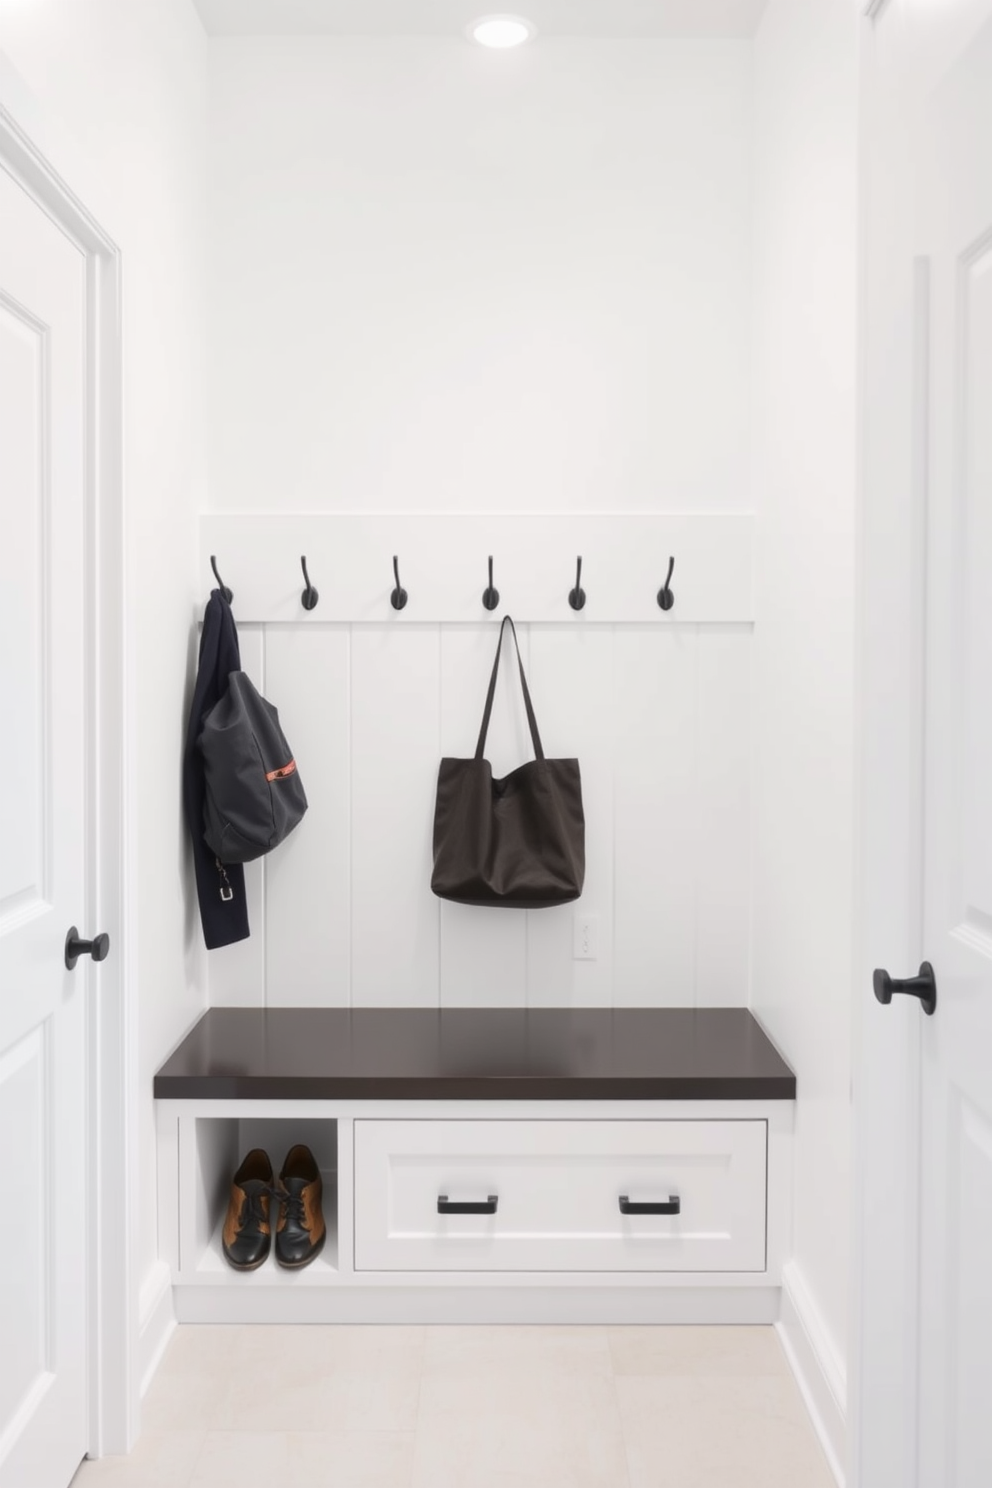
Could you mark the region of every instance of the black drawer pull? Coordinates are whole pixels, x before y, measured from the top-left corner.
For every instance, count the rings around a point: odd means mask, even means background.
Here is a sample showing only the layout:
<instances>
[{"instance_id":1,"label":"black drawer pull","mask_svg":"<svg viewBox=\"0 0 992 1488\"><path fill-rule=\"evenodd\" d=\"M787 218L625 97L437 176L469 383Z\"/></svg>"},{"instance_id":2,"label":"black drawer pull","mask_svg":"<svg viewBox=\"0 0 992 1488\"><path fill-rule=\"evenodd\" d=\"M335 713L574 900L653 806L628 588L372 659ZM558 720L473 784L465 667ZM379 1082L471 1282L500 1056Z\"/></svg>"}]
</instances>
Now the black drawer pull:
<instances>
[{"instance_id":1,"label":"black drawer pull","mask_svg":"<svg viewBox=\"0 0 992 1488\"><path fill-rule=\"evenodd\" d=\"M472 1202L462 1202L452 1201L445 1195L439 1195L437 1199L437 1213L442 1214L485 1214L492 1215L497 1213L498 1195L489 1195L486 1201Z\"/></svg>"},{"instance_id":2,"label":"black drawer pull","mask_svg":"<svg viewBox=\"0 0 992 1488\"><path fill-rule=\"evenodd\" d=\"M668 1202L653 1202L639 1203L631 1202L626 1195L619 1197L619 1208L621 1213L635 1215L676 1215L680 1213L680 1196L670 1195Z\"/></svg>"}]
</instances>

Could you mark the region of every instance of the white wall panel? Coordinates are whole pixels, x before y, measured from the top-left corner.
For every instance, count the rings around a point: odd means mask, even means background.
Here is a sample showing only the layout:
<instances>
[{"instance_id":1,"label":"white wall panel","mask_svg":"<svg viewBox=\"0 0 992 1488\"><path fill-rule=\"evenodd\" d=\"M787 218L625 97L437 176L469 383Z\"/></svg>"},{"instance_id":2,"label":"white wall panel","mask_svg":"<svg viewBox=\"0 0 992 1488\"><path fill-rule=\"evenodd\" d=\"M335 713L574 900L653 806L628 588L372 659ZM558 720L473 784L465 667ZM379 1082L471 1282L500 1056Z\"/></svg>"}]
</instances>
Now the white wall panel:
<instances>
[{"instance_id":1,"label":"white wall panel","mask_svg":"<svg viewBox=\"0 0 992 1488\"><path fill-rule=\"evenodd\" d=\"M478 1006L521 1005L526 983L526 911L489 909L439 901L441 931L440 1002L443 1006L465 1005ZM476 747L500 623L497 617L488 625L445 627L440 630L440 705L441 755L472 757ZM501 778L533 756L512 637L506 632L491 723L484 748L495 778ZM526 626L516 628L525 669L529 671L529 635Z\"/></svg>"},{"instance_id":2,"label":"white wall panel","mask_svg":"<svg viewBox=\"0 0 992 1488\"><path fill-rule=\"evenodd\" d=\"M280 722L297 759L309 806L304 822L266 861L265 894L266 1003L270 1006L328 1006L349 1004L351 967L351 872L350 636L347 627L267 627L265 641L266 697L280 709Z\"/></svg>"},{"instance_id":3,"label":"white wall panel","mask_svg":"<svg viewBox=\"0 0 992 1488\"><path fill-rule=\"evenodd\" d=\"M209 1000L211 1006L264 1006L266 998L266 922L264 886L270 860L262 858L245 865L245 883L250 931L249 939L209 952ZM267 692L264 653L264 634L261 626L240 625L238 632L242 667L264 696Z\"/></svg>"},{"instance_id":4,"label":"white wall panel","mask_svg":"<svg viewBox=\"0 0 992 1488\"><path fill-rule=\"evenodd\" d=\"M530 673L534 703L547 756L579 757L586 828L586 876L582 898L572 906L527 912L527 1003L534 1006L604 1006L613 1001L613 968L614 770L616 758L614 687L615 635L611 627L580 629L539 628L532 633ZM597 922L597 959L573 960L573 930L576 913L594 914Z\"/></svg>"},{"instance_id":5,"label":"white wall panel","mask_svg":"<svg viewBox=\"0 0 992 1488\"><path fill-rule=\"evenodd\" d=\"M698 647L696 825L696 911L695 1004L702 1006L746 1005L749 988L750 892L751 653L752 639L750 632L734 628L713 627L700 632Z\"/></svg>"},{"instance_id":6,"label":"white wall panel","mask_svg":"<svg viewBox=\"0 0 992 1488\"><path fill-rule=\"evenodd\" d=\"M433 815L439 759L474 754L499 626L496 618L474 625L242 626L243 664L278 708L308 793L311 809L297 831L268 858L247 868L252 939L210 955L211 1002L216 1005L742 1005L747 1002L750 948L750 627L664 625L651 627L519 625L518 634L546 754L580 759L586 820L586 877L583 895L574 905L538 911L492 910L441 902L430 893ZM498 779L533 756L512 645L505 646L485 755ZM575 918L595 915L596 959L574 957Z\"/></svg>"},{"instance_id":7,"label":"white wall panel","mask_svg":"<svg viewBox=\"0 0 992 1488\"><path fill-rule=\"evenodd\" d=\"M430 890L433 810L439 747L440 644L436 627L368 626L353 629L351 662L352 732L352 1002L355 1006L433 1004L438 998L438 902Z\"/></svg>"},{"instance_id":8,"label":"white wall panel","mask_svg":"<svg viewBox=\"0 0 992 1488\"><path fill-rule=\"evenodd\" d=\"M248 866L252 938L209 957L214 1005L743 1005L748 997L750 943L752 625L726 623L704 605L699 624L678 619L684 593L675 574L676 608L643 624L623 623L622 562L636 559L647 579L646 541L663 537L649 519L618 520L611 565L584 564L587 609L550 624L523 608L518 634L546 754L580 759L586 820L586 877L583 895L574 905L538 911L494 910L440 902L430 891L434 802L439 759L474 755L500 625L514 582L535 560L513 564L538 528L520 517L474 519L452 538L446 567L438 558L448 519L406 519L406 552L432 562L441 586L462 571L452 558L469 531L506 558L494 574L502 603L490 616L481 605L485 566L470 581L478 620L422 623L412 619L416 563L400 568L411 602L401 613L389 608L389 563L374 593L349 624L323 620L328 575L311 565L321 596L315 612L301 610L292 550L269 541L281 519L203 518L201 553L223 552L221 571L234 587L245 667L280 710L312 807L299 829L264 862ZM498 779L533 757L512 643L506 642L485 753ZM741 558L745 601L750 605L750 521L680 518L700 557ZM341 539L351 521L368 557L378 540L388 558L389 519L332 518ZM576 916L595 916L595 959L574 956ZM557 519L548 519L542 562L569 537ZM291 544L314 552L301 518ZM565 609L575 567L563 578ZM285 601L257 580L285 587ZM360 617L383 610L377 624Z\"/></svg>"},{"instance_id":9,"label":"white wall panel","mask_svg":"<svg viewBox=\"0 0 992 1488\"><path fill-rule=\"evenodd\" d=\"M695 977L696 839L696 699L698 634L694 626L655 632L638 628L618 631L615 646L615 937L614 1002L619 1005L685 1005L693 1002Z\"/></svg>"}]
</instances>

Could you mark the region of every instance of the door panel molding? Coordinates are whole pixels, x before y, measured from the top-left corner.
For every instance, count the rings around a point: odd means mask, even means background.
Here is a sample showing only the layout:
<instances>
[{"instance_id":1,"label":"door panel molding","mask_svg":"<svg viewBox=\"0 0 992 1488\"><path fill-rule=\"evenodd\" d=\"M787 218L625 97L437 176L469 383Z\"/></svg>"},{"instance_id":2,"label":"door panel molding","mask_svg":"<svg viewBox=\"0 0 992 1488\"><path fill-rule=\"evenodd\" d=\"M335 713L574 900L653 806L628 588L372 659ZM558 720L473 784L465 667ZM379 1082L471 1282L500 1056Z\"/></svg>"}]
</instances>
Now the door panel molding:
<instances>
[{"instance_id":1,"label":"door panel molding","mask_svg":"<svg viewBox=\"0 0 992 1488\"><path fill-rule=\"evenodd\" d=\"M953 919L963 905L963 928L972 932L992 927L992 897L987 889L992 871L992 844L980 825L992 812L992 781L988 769L988 751L992 751L992 714L983 704L986 679L992 669L992 602L988 587L989 566L992 562L992 521L980 484L992 466L992 433L982 407L982 394L992 376L992 227L987 227L957 258L954 362L955 416L953 459L955 534L964 577L955 623L961 627L960 643L965 661L956 706L959 712L961 795L957 817L955 845L958 903L951 906Z\"/></svg>"},{"instance_id":2,"label":"door panel molding","mask_svg":"<svg viewBox=\"0 0 992 1488\"><path fill-rule=\"evenodd\" d=\"M950 1333L948 1341L949 1368L944 1377L945 1410L952 1425L945 1442L946 1483L985 1481L989 1465L987 1380L977 1375L968 1362L985 1354L987 1346L985 1309L975 1307L972 1300L980 1294L987 1265L987 1241L992 1220L992 1125L986 1113L971 1101L965 1091L955 1087L951 1096L948 1128L946 1197L954 1263L949 1281L955 1303L947 1309ZM980 1477L960 1477L958 1469L961 1462Z\"/></svg>"},{"instance_id":3,"label":"door panel molding","mask_svg":"<svg viewBox=\"0 0 992 1488\"><path fill-rule=\"evenodd\" d=\"M7 633L18 636L18 651L26 660L9 680L6 704L18 721L20 778L8 797L4 818L4 856L0 868L0 938L44 911L51 896L51 784L49 747L51 723L48 689L40 684L49 640L50 615L43 590L39 593L33 580L38 571L47 572L50 553L51 485L46 432L50 424L51 370L49 325L0 287L0 447L4 449L5 475L13 489L24 488L26 498L5 514L5 572L0 597L0 622Z\"/></svg>"},{"instance_id":4,"label":"door panel molding","mask_svg":"<svg viewBox=\"0 0 992 1488\"><path fill-rule=\"evenodd\" d=\"M86 370L85 615L86 695L86 900L82 922L110 930L115 953L101 968L98 996L91 979L87 991L86 1042L88 1124L87 1185L92 1200L87 1218L90 1257L88 1287L89 1454L128 1451L137 1436L138 1402L134 1364L137 1316L131 1237L134 1232L137 1197L133 1136L137 1117L133 1021L124 990L134 984L128 888L131 847L129 759L128 645L124 623L127 578L124 563L122 414L121 255L116 243L52 162L71 162L69 171L86 192L86 171L70 141L39 104L0 52L0 167L12 176L85 257L87 321Z\"/></svg>"},{"instance_id":5,"label":"door panel molding","mask_svg":"<svg viewBox=\"0 0 992 1488\"><path fill-rule=\"evenodd\" d=\"M0 1462L17 1439L27 1418L51 1383L52 1331L47 1302L52 1288L51 1272L52 1252L50 1240L51 1204L45 1181L47 1170L44 1151L49 1141L50 1064L46 1023L34 1026L0 1056L0 1130L24 1131L8 1154L5 1179L17 1196L23 1221L11 1237L14 1247L13 1275L0 1282L5 1331L22 1341L21 1347L0 1352L0 1422L8 1421L7 1430L0 1430ZM25 1109L34 1109L38 1117L34 1125L22 1122ZM23 1339L29 1339L28 1350L23 1347Z\"/></svg>"}]
</instances>

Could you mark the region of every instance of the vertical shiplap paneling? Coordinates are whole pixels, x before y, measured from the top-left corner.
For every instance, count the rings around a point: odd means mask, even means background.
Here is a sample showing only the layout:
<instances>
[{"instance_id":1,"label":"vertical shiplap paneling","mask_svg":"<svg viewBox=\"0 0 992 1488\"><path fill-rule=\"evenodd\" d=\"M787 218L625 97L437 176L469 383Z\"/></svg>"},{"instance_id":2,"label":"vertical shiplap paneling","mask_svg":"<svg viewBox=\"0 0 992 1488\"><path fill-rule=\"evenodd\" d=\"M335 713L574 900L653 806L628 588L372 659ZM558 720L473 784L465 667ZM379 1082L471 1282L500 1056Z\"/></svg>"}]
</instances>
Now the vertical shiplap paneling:
<instances>
[{"instance_id":1,"label":"vertical shiplap paneling","mask_svg":"<svg viewBox=\"0 0 992 1488\"><path fill-rule=\"evenodd\" d=\"M439 749L439 636L437 627L355 626L351 636L352 908L352 1005L436 1005L438 997L438 902L430 890L432 820Z\"/></svg>"},{"instance_id":2,"label":"vertical shiplap paneling","mask_svg":"<svg viewBox=\"0 0 992 1488\"><path fill-rule=\"evenodd\" d=\"M521 1006L526 1000L526 911L480 908L439 901L441 930L440 995L442 1006ZM441 680L440 708L442 756L472 757L476 747L501 617L479 626L444 626L440 632ZM512 637L507 629L485 755L498 779L533 757ZM527 668L531 640L524 625L517 627L523 664Z\"/></svg>"},{"instance_id":3,"label":"vertical shiplap paneling","mask_svg":"<svg viewBox=\"0 0 992 1488\"><path fill-rule=\"evenodd\" d=\"M573 905L528 912L527 1003L533 1006L609 1006L613 996L613 776L615 749L614 674L614 634L611 627L581 628L571 627L536 629L532 635L530 675L535 708L547 757L579 757L586 824L586 875L583 894ZM594 913L598 922L597 960L573 960L575 913Z\"/></svg>"},{"instance_id":4,"label":"vertical shiplap paneling","mask_svg":"<svg viewBox=\"0 0 992 1488\"><path fill-rule=\"evenodd\" d=\"M262 1006L265 1002L265 925L264 882L268 867L267 858L262 858L245 865L245 880L251 936L247 940L208 953L210 1002L212 1006ZM238 629L241 666L261 693L266 694L264 659L263 627L259 625L240 625Z\"/></svg>"},{"instance_id":5,"label":"vertical shiplap paneling","mask_svg":"<svg viewBox=\"0 0 992 1488\"><path fill-rule=\"evenodd\" d=\"M697 792L696 1004L704 1007L748 1004L750 921L751 627L700 626L698 645Z\"/></svg>"},{"instance_id":6,"label":"vertical shiplap paneling","mask_svg":"<svg viewBox=\"0 0 992 1488\"><path fill-rule=\"evenodd\" d=\"M347 626L300 626L268 627L265 645L266 697L279 708L282 727L296 758L308 801L308 811L297 830L269 856L266 869L266 1001L269 1006L347 1006L350 995L351 886L351 816L349 634Z\"/></svg>"},{"instance_id":7,"label":"vertical shiplap paneling","mask_svg":"<svg viewBox=\"0 0 992 1488\"><path fill-rule=\"evenodd\" d=\"M613 1005L687 1006L694 1003L696 868L696 748L697 626L673 625L649 629L619 628L615 636L615 684L616 740L614 763L615 842Z\"/></svg>"},{"instance_id":8,"label":"vertical shiplap paneling","mask_svg":"<svg viewBox=\"0 0 992 1488\"><path fill-rule=\"evenodd\" d=\"M587 819L587 875L583 898L560 911L496 911L442 903L430 893L431 837L437 765L442 754L473 754L498 630L497 619L476 625L339 627L331 625L241 626L242 664L278 708L299 762L312 807L298 832L266 859L246 867L252 938L209 956L210 1000L215 1005L412 1004L477 1005L740 1004L746 1001L749 967L750 626L520 626L520 639L547 752L580 757ZM499 777L532 755L512 650L506 651L486 754ZM598 960L572 959L574 915L584 910L599 916Z\"/></svg>"}]
</instances>

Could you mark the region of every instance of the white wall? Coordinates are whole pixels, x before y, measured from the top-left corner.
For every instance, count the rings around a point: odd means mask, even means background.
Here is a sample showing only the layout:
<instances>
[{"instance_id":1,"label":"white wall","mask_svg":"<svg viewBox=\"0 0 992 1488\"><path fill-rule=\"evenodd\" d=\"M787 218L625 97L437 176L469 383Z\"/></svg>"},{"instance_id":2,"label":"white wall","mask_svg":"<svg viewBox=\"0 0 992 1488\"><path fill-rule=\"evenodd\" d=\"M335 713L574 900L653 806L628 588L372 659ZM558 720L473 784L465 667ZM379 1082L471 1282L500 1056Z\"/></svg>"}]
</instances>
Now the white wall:
<instances>
[{"instance_id":1,"label":"white wall","mask_svg":"<svg viewBox=\"0 0 992 1488\"><path fill-rule=\"evenodd\" d=\"M754 663L754 877L752 1007L799 1074L796 1140L795 1262L829 1353L842 1377L847 1343L850 1204L850 1092L856 430L857 0L771 0L755 42L754 491L756 518L756 621Z\"/></svg>"},{"instance_id":2,"label":"white wall","mask_svg":"<svg viewBox=\"0 0 992 1488\"><path fill-rule=\"evenodd\" d=\"M343 40L308 38L221 39L211 43L210 510L217 512L390 512L745 511L749 503L750 49L746 44L554 40L498 57L459 39ZM742 1004L749 974L749 627L699 627L656 616L647 628L523 629L547 750L578 755L584 770L590 853L582 908L600 919L597 962L572 959L572 909L502 915L439 904L429 891L431 810L439 755L472 752L492 653L494 626L478 604L479 626L340 627L268 627L243 639L283 717L314 805L306 824L264 869L251 870L253 940L209 958L212 1002ZM491 758L498 773L530 756L508 691ZM591 624L595 623L597 554L585 553ZM574 552L561 551L562 593L572 584ZM238 615L238 575L221 563Z\"/></svg>"},{"instance_id":3,"label":"white wall","mask_svg":"<svg viewBox=\"0 0 992 1488\"><path fill-rule=\"evenodd\" d=\"M203 590L194 571L194 513L203 479L202 337L203 333L203 210L207 43L192 4L150 0L35 0L31 5L0 5L0 47L69 148L55 163L122 250L124 284L126 521L133 657L132 819L135 872L130 887L136 911L137 983L129 989L138 1027L140 1110L138 1165L141 1177L137 1278L141 1286L156 1262L155 1149L151 1093L152 1073L203 1003L192 914L185 890L185 841L180 816L179 776L185 693L194 618Z\"/></svg>"},{"instance_id":4,"label":"white wall","mask_svg":"<svg viewBox=\"0 0 992 1488\"><path fill-rule=\"evenodd\" d=\"M263 38L212 41L210 504L211 510L746 510L748 427L750 151L750 50L747 44L544 40L517 53L492 54L458 39Z\"/></svg>"}]
</instances>

